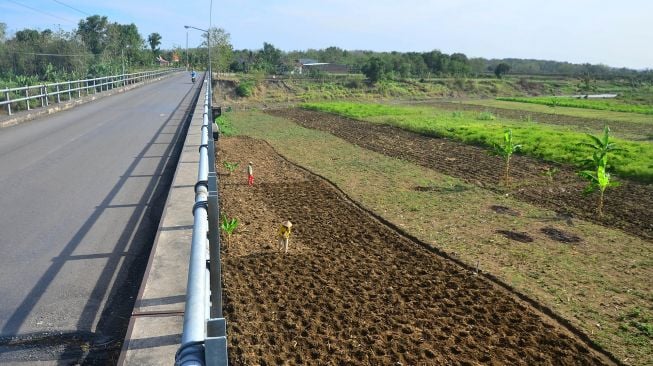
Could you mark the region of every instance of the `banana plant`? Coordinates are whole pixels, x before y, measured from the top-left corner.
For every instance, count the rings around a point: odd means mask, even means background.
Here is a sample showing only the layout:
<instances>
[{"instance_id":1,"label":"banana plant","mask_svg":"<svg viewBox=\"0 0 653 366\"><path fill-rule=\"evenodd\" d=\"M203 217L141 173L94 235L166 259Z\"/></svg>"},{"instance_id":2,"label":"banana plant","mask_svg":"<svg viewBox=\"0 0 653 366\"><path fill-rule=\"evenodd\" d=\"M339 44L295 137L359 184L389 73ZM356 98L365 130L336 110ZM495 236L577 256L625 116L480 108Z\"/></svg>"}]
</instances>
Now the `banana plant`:
<instances>
[{"instance_id":1,"label":"banana plant","mask_svg":"<svg viewBox=\"0 0 653 366\"><path fill-rule=\"evenodd\" d=\"M588 194L598 189L600 194L597 209L598 216L603 218L604 197L604 193L607 188L618 186L618 182L611 181L611 176L606 170L608 157L607 153L602 155L598 151L593 154L593 160L597 166L595 171L590 170L582 171L578 174L588 180L589 180L589 184L585 189L583 193Z\"/></svg>"},{"instance_id":2,"label":"banana plant","mask_svg":"<svg viewBox=\"0 0 653 366\"><path fill-rule=\"evenodd\" d=\"M230 245L231 236L237 227L239 222L237 218L234 218L228 219L226 215L222 215L222 217L220 225L221 230L227 234L227 247L231 246Z\"/></svg>"},{"instance_id":3,"label":"banana plant","mask_svg":"<svg viewBox=\"0 0 653 366\"><path fill-rule=\"evenodd\" d=\"M228 173L233 173L238 166L240 164L236 163L232 163L227 161L223 161L223 166L230 172Z\"/></svg>"},{"instance_id":4,"label":"banana plant","mask_svg":"<svg viewBox=\"0 0 653 366\"><path fill-rule=\"evenodd\" d=\"M503 158L505 162L504 173L504 179L506 186L509 185L510 173L510 162L511 158L514 153L522 148L522 144L516 144L513 142L512 131L511 129L507 129L504 133L504 144L500 145L495 143L493 151L495 155L499 155Z\"/></svg>"},{"instance_id":5,"label":"banana plant","mask_svg":"<svg viewBox=\"0 0 653 366\"><path fill-rule=\"evenodd\" d=\"M607 155L608 151L609 153L622 150L616 147L616 143L610 142L610 129L608 125L605 125L602 136L599 137L589 134L586 135L591 139L591 142L581 142L576 145L587 147L591 149L593 158L591 159L587 159L583 162L594 168L598 166L598 160L596 159L601 159L603 155Z\"/></svg>"}]
</instances>

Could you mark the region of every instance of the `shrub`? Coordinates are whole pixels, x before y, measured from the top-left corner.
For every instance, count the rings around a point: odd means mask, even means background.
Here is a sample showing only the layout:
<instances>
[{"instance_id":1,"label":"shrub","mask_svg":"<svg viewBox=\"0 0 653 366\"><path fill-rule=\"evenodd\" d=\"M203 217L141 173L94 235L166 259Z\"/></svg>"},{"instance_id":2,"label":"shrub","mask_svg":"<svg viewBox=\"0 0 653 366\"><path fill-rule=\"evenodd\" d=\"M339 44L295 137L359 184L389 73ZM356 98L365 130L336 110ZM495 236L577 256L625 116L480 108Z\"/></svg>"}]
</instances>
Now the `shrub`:
<instances>
[{"instance_id":1,"label":"shrub","mask_svg":"<svg viewBox=\"0 0 653 366\"><path fill-rule=\"evenodd\" d=\"M250 80L244 80L246 81L241 81L238 85L235 90L236 94L241 97L248 97L252 95L253 94L253 90L255 86L255 82Z\"/></svg>"},{"instance_id":2,"label":"shrub","mask_svg":"<svg viewBox=\"0 0 653 366\"><path fill-rule=\"evenodd\" d=\"M487 112L481 112L478 117L479 120L483 120L487 121L494 120L497 118L490 112Z\"/></svg>"},{"instance_id":3,"label":"shrub","mask_svg":"<svg viewBox=\"0 0 653 366\"><path fill-rule=\"evenodd\" d=\"M227 216L223 214L222 219L220 225L220 229L227 234L227 245L226 247L230 247L230 243L231 237L238 225L238 219L236 218L228 219L228 217Z\"/></svg>"}]
</instances>

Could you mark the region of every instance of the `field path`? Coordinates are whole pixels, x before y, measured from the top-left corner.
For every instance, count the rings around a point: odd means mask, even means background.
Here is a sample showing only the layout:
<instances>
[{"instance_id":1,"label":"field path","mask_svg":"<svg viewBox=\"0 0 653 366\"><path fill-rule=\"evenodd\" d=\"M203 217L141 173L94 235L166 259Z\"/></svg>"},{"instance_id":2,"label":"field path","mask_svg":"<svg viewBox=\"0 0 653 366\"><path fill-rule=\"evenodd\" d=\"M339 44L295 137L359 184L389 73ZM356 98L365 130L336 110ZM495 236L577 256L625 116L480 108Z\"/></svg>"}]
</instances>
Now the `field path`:
<instances>
[{"instance_id":1,"label":"field path","mask_svg":"<svg viewBox=\"0 0 653 366\"><path fill-rule=\"evenodd\" d=\"M337 365L344 364L387 365L475 365L591 365L612 364L607 358L593 350L565 329L482 276L478 276L427 249L380 222L351 202L329 183L287 162L264 142L248 138L221 138L219 144L218 161L239 162L239 170L229 175L220 170L221 211L229 217L238 217L241 223L223 254L224 301L230 342L230 360L234 365L307 364ZM294 230L288 254L278 252L274 237L277 226L286 219L292 219ZM244 168L249 160L254 163L255 186L247 186Z\"/></svg>"}]
</instances>

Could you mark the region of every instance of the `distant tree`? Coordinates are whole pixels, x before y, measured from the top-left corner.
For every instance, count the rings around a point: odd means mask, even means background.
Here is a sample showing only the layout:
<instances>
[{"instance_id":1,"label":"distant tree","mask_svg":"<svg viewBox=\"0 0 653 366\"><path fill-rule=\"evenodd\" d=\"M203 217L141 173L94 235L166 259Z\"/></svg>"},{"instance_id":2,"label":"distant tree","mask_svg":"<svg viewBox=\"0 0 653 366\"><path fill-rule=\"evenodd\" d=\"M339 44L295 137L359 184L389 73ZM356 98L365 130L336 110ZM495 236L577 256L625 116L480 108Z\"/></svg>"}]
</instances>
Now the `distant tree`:
<instances>
[{"instance_id":1,"label":"distant tree","mask_svg":"<svg viewBox=\"0 0 653 366\"><path fill-rule=\"evenodd\" d=\"M578 88L581 92L585 92L586 93L591 91L594 90L593 81L592 75L588 72L581 74L580 81L579 85L578 83Z\"/></svg>"},{"instance_id":2,"label":"distant tree","mask_svg":"<svg viewBox=\"0 0 653 366\"><path fill-rule=\"evenodd\" d=\"M339 48L334 46L330 46L323 50L323 56L319 58L321 62L336 63L340 63L342 60L346 52Z\"/></svg>"},{"instance_id":3,"label":"distant tree","mask_svg":"<svg viewBox=\"0 0 653 366\"><path fill-rule=\"evenodd\" d=\"M115 23L111 23L108 27L108 37L107 46L105 52L107 59L117 61L121 64L124 62L127 67L133 63L143 63L150 59L148 54L146 58L143 51L144 46L144 41L139 32L135 24L126 25Z\"/></svg>"},{"instance_id":4,"label":"distant tree","mask_svg":"<svg viewBox=\"0 0 653 366\"><path fill-rule=\"evenodd\" d=\"M499 63L494 69L494 74L495 74L497 78L501 79L503 75L510 71L511 67L509 64L502 62L503 63Z\"/></svg>"},{"instance_id":5,"label":"distant tree","mask_svg":"<svg viewBox=\"0 0 653 366\"><path fill-rule=\"evenodd\" d=\"M0 22L0 43L2 43L5 41L6 29L6 23Z\"/></svg>"},{"instance_id":6,"label":"distant tree","mask_svg":"<svg viewBox=\"0 0 653 366\"><path fill-rule=\"evenodd\" d=\"M415 77L419 77L421 78L427 76L428 72L428 67L425 62L421 54L414 52L410 52L403 55L403 59L410 64L410 74Z\"/></svg>"},{"instance_id":7,"label":"distant tree","mask_svg":"<svg viewBox=\"0 0 653 366\"><path fill-rule=\"evenodd\" d=\"M470 66L469 61L466 55L462 53L453 53L449 58L448 73L456 75L467 75L470 71Z\"/></svg>"},{"instance_id":8,"label":"distant tree","mask_svg":"<svg viewBox=\"0 0 653 366\"><path fill-rule=\"evenodd\" d=\"M434 50L427 53L423 53L422 55L424 62L427 66L430 71L435 74L441 74L445 72L447 62L446 62L444 54L438 50Z\"/></svg>"},{"instance_id":9,"label":"distant tree","mask_svg":"<svg viewBox=\"0 0 653 366\"><path fill-rule=\"evenodd\" d=\"M155 33L151 33L148 37L148 42L152 51L152 53L155 53L159 51L158 47L161 43L161 36L159 33L153 32Z\"/></svg>"},{"instance_id":10,"label":"distant tree","mask_svg":"<svg viewBox=\"0 0 653 366\"><path fill-rule=\"evenodd\" d=\"M94 15L88 17L84 20L80 20L78 25L77 34L81 37L83 42L89 51L96 55L101 54L107 44L108 34L108 28L109 24L106 16Z\"/></svg>"},{"instance_id":11,"label":"distant tree","mask_svg":"<svg viewBox=\"0 0 653 366\"><path fill-rule=\"evenodd\" d=\"M382 59L378 57L371 57L361 68L362 73L371 81L369 82L375 83L385 78L386 76L386 70L385 65Z\"/></svg>"},{"instance_id":12,"label":"distant tree","mask_svg":"<svg viewBox=\"0 0 653 366\"><path fill-rule=\"evenodd\" d=\"M209 36L211 48L211 56L212 70L215 72L223 72L228 70L233 57L233 47L230 41L230 34L221 28L213 27L209 29ZM206 38L208 34L204 33L203 36L205 39L202 46L206 47L207 43Z\"/></svg>"},{"instance_id":13,"label":"distant tree","mask_svg":"<svg viewBox=\"0 0 653 366\"><path fill-rule=\"evenodd\" d=\"M259 58L258 56L259 63L256 68L269 73L275 73L282 64L282 51L278 49L270 43L264 42L263 48L259 53Z\"/></svg>"}]
</instances>

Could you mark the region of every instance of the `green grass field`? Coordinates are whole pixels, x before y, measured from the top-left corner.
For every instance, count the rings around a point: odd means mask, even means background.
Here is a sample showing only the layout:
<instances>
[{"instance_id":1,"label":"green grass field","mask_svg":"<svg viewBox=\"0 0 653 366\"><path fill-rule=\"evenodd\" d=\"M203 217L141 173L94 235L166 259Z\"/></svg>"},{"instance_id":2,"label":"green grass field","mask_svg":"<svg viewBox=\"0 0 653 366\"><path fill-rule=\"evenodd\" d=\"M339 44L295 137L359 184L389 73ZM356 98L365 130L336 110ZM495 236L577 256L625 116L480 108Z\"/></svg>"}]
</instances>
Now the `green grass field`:
<instances>
[{"instance_id":1,"label":"green grass field","mask_svg":"<svg viewBox=\"0 0 653 366\"><path fill-rule=\"evenodd\" d=\"M614 100L605 99L601 100L589 99L583 99L567 97L557 97L532 97L528 98L518 97L499 97L497 100L518 102L523 103L528 103L539 104L554 107L566 107L590 109L643 114L652 115L653 113L653 106L633 104L629 104L619 100Z\"/></svg>"},{"instance_id":2,"label":"green grass field","mask_svg":"<svg viewBox=\"0 0 653 366\"><path fill-rule=\"evenodd\" d=\"M486 115L470 112L450 112L428 107L396 106L342 102L331 103L306 103L301 106L307 109L326 112L371 122L390 125L425 135L452 138L465 143L491 147L496 143L501 143L504 130L509 128L513 130L514 141L523 145L521 153L544 160L562 163L577 164L582 160L591 157L590 149L577 144L583 142L589 142L587 135L567 127L530 122L499 119L491 120ZM613 139L623 151L614 152L610 157L610 164L613 170L618 176L648 183L653 182L653 144L646 142L637 142L618 139Z\"/></svg>"},{"instance_id":3,"label":"green grass field","mask_svg":"<svg viewBox=\"0 0 653 366\"><path fill-rule=\"evenodd\" d=\"M641 114L603 110L570 107L558 108L550 107L542 104L524 103L492 99L484 99L482 100L469 100L462 103L482 106L515 110L520 110L526 112L544 113L565 116L578 117L604 121L613 121L634 123L649 124L653 125L653 116Z\"/></svg>"}]
</instances>

